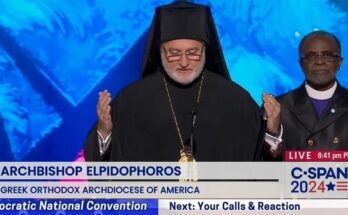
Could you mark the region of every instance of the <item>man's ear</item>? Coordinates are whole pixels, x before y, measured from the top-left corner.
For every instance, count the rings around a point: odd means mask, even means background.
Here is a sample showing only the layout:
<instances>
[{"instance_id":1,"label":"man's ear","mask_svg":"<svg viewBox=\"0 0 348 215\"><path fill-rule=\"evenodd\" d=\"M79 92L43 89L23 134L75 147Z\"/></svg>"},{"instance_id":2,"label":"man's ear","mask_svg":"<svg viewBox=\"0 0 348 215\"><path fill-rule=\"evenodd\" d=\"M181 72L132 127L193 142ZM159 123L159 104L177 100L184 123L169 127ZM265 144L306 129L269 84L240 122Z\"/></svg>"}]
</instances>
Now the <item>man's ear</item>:
<instances>
[{"instance_id":1,"label":"man's ear","mask_svg":"<svg viewBox=\"0 0 348 215\"><path fill-rule=\"evenodd\" d=\"M303 63L301 58L299 58L298 61L300 67L303 72Z\"/></svg>"},{"instance_id":2,"label":"man's ear","mask_svg":"<svg viewBox=\"0 0 348 215\"><path fill-rule=\"evenodd\" d=\"M336 68L337 66L336 70L338 72L339 71L343 61L343 60L342 56L338 62L337 61L337 65Z\"/></svg>"}]
</instances>

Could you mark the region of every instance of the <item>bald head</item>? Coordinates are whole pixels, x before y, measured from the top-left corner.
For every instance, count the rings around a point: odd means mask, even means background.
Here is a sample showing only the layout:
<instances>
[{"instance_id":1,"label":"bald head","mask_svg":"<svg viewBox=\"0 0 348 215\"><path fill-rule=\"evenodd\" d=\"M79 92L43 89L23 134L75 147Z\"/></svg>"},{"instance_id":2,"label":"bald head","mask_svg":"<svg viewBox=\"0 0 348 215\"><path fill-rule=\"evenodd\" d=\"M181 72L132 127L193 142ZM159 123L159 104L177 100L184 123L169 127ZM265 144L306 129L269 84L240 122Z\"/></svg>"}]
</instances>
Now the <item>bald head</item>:
<instances>
[{"instance_id":1,"label":"bald head","mask_svg":"<svg viewBox=\"0 0 348 215\"><path fill-rule=\"evenodd\" d=\"M301 51L304 43L310 40L314 37L320 36L324 37L328 37L334 40L335 45L336 44L338 51L339 49L339 54L341 54L341 46L340 42L336 36L329 32L325 31L314 31L308 34L303 37L299 44L298 49L300 55L301 57Z\"/></svg>"}]
</instances>

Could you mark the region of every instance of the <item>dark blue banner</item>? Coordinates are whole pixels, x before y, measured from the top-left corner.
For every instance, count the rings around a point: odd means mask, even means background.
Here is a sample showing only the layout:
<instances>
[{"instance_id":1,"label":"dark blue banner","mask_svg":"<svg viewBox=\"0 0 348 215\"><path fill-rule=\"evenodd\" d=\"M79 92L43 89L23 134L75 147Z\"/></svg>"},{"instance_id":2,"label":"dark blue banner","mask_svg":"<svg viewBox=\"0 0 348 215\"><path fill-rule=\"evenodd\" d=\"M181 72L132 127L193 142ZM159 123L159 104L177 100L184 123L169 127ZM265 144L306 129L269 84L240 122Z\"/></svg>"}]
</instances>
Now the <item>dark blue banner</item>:
<instances>
[{"instance_id":1,"label":"dark blue banner","mask_svg":"<svg viewBox=\"0 0 348 215\"><path fill-rule=\"evenodd\" d=\"M143 215L158 215L158 200L136 200L126 199L122 200L116 199L0 199L0 214L17 215L29 215L33 214L38 215L71 215L98 215L96 214L105 215Z\"/></svg>"}]
</instances>

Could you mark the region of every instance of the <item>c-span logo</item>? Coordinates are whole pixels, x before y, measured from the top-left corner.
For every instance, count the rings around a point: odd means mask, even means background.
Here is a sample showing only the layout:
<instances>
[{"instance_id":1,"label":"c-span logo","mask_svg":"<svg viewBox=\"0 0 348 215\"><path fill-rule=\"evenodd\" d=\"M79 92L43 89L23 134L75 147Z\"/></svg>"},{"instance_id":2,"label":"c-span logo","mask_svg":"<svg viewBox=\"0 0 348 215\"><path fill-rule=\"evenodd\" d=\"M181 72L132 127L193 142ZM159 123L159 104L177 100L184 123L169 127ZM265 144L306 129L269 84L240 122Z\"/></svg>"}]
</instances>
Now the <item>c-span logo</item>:
<instances>
[{"instance_id":1,"label":"c-span logo","mask_svg":"<svg viewBox=\"0 0 348 215\"><path fill-rule=\"evenodd\" d=\"M293 167L291 171L291 193L309 193L342 192L348 192L348 167L309 167L305 168L301 167Z\"/></svg>"}]
</instances>

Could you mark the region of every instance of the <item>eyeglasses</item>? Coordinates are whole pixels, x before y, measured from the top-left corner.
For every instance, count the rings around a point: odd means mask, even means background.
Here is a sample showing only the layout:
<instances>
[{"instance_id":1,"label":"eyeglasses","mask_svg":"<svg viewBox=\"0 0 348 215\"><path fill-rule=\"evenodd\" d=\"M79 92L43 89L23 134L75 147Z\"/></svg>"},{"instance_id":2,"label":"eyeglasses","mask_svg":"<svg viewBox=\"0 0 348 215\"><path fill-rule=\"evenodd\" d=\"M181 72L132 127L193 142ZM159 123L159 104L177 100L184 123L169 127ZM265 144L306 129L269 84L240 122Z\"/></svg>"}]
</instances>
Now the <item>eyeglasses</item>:
<instances>
[{"instance_id":1,"label":"eyeglasses","mask_svg":"<svg viewBox=\"0 0 348 215\"><path fill-rule=\"evenodd\" d=\"M174 50L169 52L165 49L164 45L163 48L164 52L168 62L171 62L180 61L183 55L187 55L186 56L188 60L196 61L200 61L203 53L203 50L205 46L203 45L199 54L197 54L198 50L197 48L194 48L186 50L185 53L183 53L179 50ZM174 53L169 53L172 52Z\"/></svg>"},{"instance_id":2,"label":"eyeglasses","mask_svg":"<svg viewBox=\"0 0 348 215\"><path fill-rule=\"evenodd\" d=\"M316 61L321 57L327 62L336 62L341 59L341 58L340 54L334 52L328 51L324 51L322 52L310 52L300 58L302 62L307 63L313 62Z\"/></svg>"}]
</instances>

